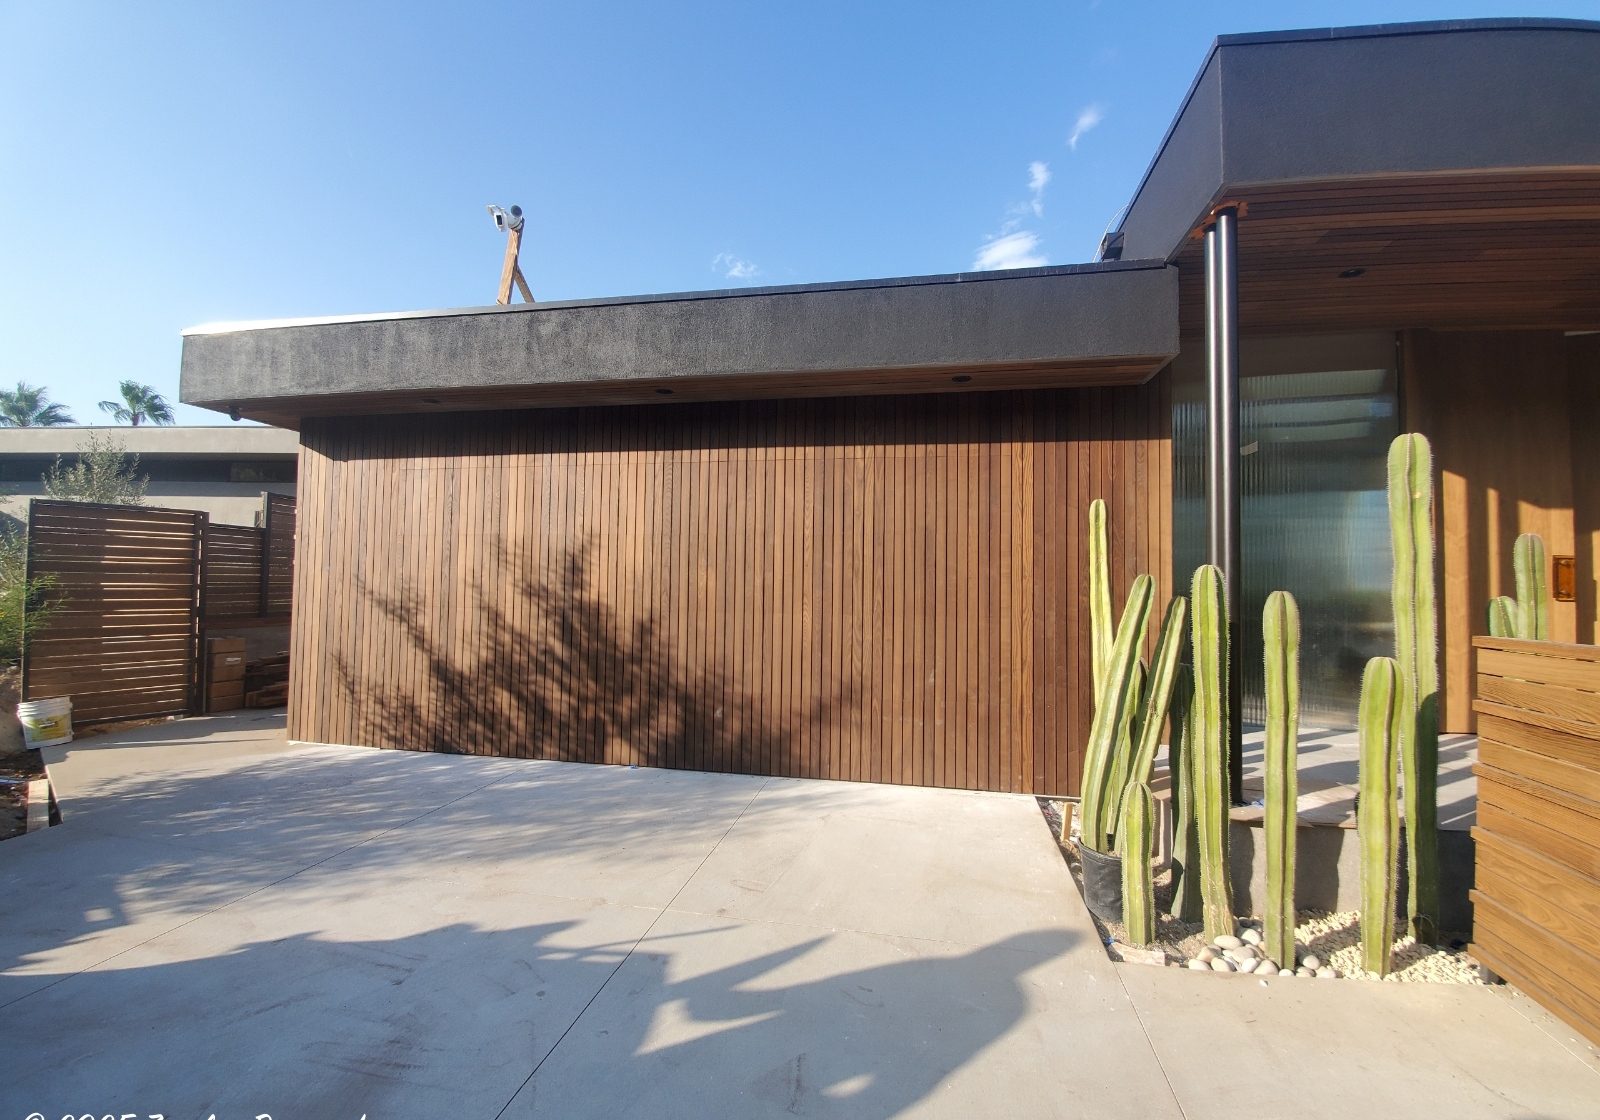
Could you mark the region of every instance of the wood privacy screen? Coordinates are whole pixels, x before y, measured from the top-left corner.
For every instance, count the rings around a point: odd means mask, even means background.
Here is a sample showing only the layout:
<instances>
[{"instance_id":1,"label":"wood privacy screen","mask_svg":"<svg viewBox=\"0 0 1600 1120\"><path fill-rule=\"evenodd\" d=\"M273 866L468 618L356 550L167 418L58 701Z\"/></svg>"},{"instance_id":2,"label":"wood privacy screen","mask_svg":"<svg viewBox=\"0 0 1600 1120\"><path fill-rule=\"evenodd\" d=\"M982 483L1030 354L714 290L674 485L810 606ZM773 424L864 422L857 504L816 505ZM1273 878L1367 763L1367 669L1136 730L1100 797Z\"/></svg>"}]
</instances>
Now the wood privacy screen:
<instances>
[{"instance_id":1,"label":"wood privacy screen","mask_svg":"<svg viewBox=\"0 0 1600 1120\"><path fill-rule=\"evenodd\" d=\"M201 608L208 625L241 618L286 618L291 611L297 499L287 495L265 494L258 527L206 524L202 557L204 594Z\"/></svg>"},{"instance_id":2,"label":"wood privacy screen","mask_svg":"<svg viewBox=\"0 0 1600 1120\"><path fill-rule=\"evenodd\" d=\"M263 616L288 616L292 607L293 569L297 520L297 503L294 497L270 493L265 495L261 523L261 546L263 550L263 561L259 568L260 582L259 614Z\"/></svg>"},{"instance_id":3,"label":"wood privacy screen","mask_svg":"<svg viewBox=\"0 0 1600 1120\"><path fill-rule=\"evenodd\" d=\"M28 562L30 577L50 580L49 600L56 604L45 627L30 639L23 661L22 698L72 697L75 724L198 711L198 634L202 624L289 614L286 588L292 584L294 498L269 495L261 528L210 524L206 513L184 510L33 500L29 513Z\"/></svg>"},{"instance_id":4,"label":"wood privacy screen","mask_svg":"<svg viewBox=\"0 0 1600 1120\"><path fill-rule=\"evenodd\" d=\"M261 582L263 547L263 533L259 528L208 523L204 528L203 611L207 619L249 617L261 614Z\"/></svg>"},{"instance_id":5,"label":"wood privacy screen","mask_svg":"<svg viewBox=\"0 0 1600 1120\"><path fill-rule=\"evenodd\" d=\"M1162 382L1139 388L779 401L309 420L304 424L290 722L292 739L404 748L1045 793L1075 792L1090 710L1084 530L1089 499L1108 499L1118 600L1136 573L1151 570L1169 592L1167 407Z\"/></svg>"},{"instance_id":6,"label":"wood privacy screen","mask_svg":"<svg viewBox=\"0 0 1600 1120\"><path fill-rule=\"evenodd\" d=\"M30 639L23 662L22 695L25 700L71 696L74 723L181 713L190 710L194 700L201 535L206 514L189 511L37 500L30 502L28 533L28 575L50 581L49 599L56 604L45 628Z\"/></svg>"},{"instance_id":7,"label":"wood privacy screen","mask_svg":"<svg viewBox=\"0 0 1600 1120\"><path fill-rule=\"evenodd\" d=\"M1477 653L1479 751L1474 904L1474 956L1585 1034L1591 1042L1600 1043L1600 647L1479 637L1474 643Z\"/></svg>"}]
</instances>

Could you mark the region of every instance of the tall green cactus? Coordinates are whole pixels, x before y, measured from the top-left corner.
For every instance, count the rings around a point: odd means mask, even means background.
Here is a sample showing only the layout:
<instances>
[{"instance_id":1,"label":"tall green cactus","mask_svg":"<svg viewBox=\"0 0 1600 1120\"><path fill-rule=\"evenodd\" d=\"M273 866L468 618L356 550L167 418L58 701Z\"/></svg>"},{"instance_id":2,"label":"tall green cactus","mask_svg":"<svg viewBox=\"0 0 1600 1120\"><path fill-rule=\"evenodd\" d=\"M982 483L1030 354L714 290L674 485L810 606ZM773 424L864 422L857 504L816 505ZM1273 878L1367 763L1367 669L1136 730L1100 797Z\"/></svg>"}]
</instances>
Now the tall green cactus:
<instances>
[{"instance_id":1,"label":"tall green cactus","mask_svg":"<svg viewBox=\"0 0 1600 1120\"><path fill-rule=\"evenodd\" d=\"M1299 688L1298 665L1300 637L1299 611L1293 596L1277 590L1268 597L1263 614L1265 704L1266 708L1264 774L1264 837L1267 881L1265 907L1264 940L1268 958L1291 965L1294 960L1297 803L1298 790L1296 761L1299 718Z\"/></svg>"},{"instance_id":2,"label":"tall green cactus","mask_svg":"<svg viewBox=\"0 0 1600 1120\"><path fill-rule=\"evenodd\" d=\"M1229 875L1229 812L1227 728L1228 712L1228 610L1221 571L1213 565L1202 565L1194 574L1191 599L1194 692L1189 743L1192 747L1193 791L1198 843L1203 925L1207 939L1233 934L1235 926Z\"/></svg>"},{"instance_id":3,"label":"tall green cactus","mask_svg":"<svg viewBox=\"0 0 1600 1120\"><path fill-rule=\"evenodd\" d=\"M1490 601L1488 612L1488 628L1491 636L1509 638L1521 637L1520 611L1517 602L1509 596L1499 596Z\"/></svg>"},{"instance_id":4,"label":"tall green cactus","mask_svg":"<svg viewBox=\"0 0 1600 1120\"><path fill-rule=\"evenodd\" d=\"M1081 842L1095 851L1105 852L1112 846L1111 835L1115 825L1115 795L1111 794L1116 740L1124 722L1124 712L1133 701L1131 693L1138 661L1138 651L1143 646L1153 592L1153 580L1142 573L1134 581L1118 627L1107 668L1106 684L1096 705L1086 752L1080 804Z\"/></svg>"},{"instance_id":5,"label":"tall green cactus","mask_svg":"<svg viewBox=\"0 0 1600 1120\"><path fill-rule=\"evenodd\" d=\"M1396 888L1399 820L1395 794L1399 757L1398 743L1411 718L1405 678L1394 659L1380 657L1369 660L1364 672L1359 713L1359 792L1357 821L1360 849L1362 962L1365 969L1383 976L1389 971L1395 934Z\"/></svg>"},{"instance_id":6,"label":"tall green cactus","mask_svg":"<svg viewBox=\"0 0 1600 1120\"><path fill-rule=\"evenodd\" d=\"M1407 915L1412 934L1419 942L1432 944L1437 938L1438 891L1437 814L1438 737L1438 678L1432 518L1433 484L1431 450L1425 436L1405 433L1392 442L1388 459L1388 499L1394 561L1392 591L1397 661L1408 706L1399 741L1403 788L1408 877Z\"/></svg>"},{"instance_id":7,"label":"tall green cactus","mask_svg":"<svg viewBox=\"0 0 1600 1120\"><path fill-rule=\"evenodd\" d=\"M1151 848L1153 825L1153 801L1149 785L1141 781L1131 784L1123 801L1119 828L1122 850L1122 876L1123 922L1129 944L1146 947L1155 941L1156 915L1151 866Z\"/></svg>"},{"instance_id":8,"label":"tall green cactus","mask_svg":"<svg viewBox=\"0 0 1600 1120\"><path fill-rule=\"evenodd\" d=\"M1198 867L1198 842L1194 809L1192 723L1190 718L1193 699L1192 675L1188 664L1179 664L1170 704L1172 727L1168 764L1173 820L1172 861L1172 913L1183 922L1198 922L1201 912L1200 878Z\"/></svg>"},{"instance_id":9,"label":"tall green cactus","mask_svg":"<svg viewBox=\"0 0 1600 1120\"><path fill-rule=\"evenodd\" d=\"M1092 677L1094 703L1098 707L1104 694L1106 672L1114 642L1112 600L1109 571L1106 514L1104 499L1095 498L1089 506L1089 592Z\"/></svg>"},{"instance_id":10,"label":"tall green cactus","mask_svg":"<svg viewBox=\"0 0 1600 1120\"><path fill-rule=\"evenodd\" d=\"M1541 537L1533 532L1518 535L1513 547L1513 562L1518 624L1516 636L1532 640L1549 640L1549 608L1545 546Z\"/></svg>"}]
</instances>

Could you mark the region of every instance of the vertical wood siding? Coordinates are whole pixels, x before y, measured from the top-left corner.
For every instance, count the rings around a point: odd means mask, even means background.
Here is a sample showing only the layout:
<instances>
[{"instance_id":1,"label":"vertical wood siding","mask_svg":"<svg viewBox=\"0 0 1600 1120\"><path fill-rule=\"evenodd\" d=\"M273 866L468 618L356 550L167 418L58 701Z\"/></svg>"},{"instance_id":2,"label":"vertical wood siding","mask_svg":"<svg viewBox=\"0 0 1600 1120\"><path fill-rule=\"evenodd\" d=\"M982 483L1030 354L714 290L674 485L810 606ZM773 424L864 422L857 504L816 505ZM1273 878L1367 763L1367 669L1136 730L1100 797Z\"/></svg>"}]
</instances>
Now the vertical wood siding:
<instances>
[{"instance_id":1,"label":"vertical wood siding","mask_svg":"<svg viewBox=\"0 0 1600 1120\"><path fill-rule=\"evenodd\" d=\"M1118 596L1146 569L1170 591L1168 407L1161 378L1144 388L704 404L307 420L302 437L290 717L292 739L387 747L1056 794L1076 791L1090 711L1083 531L1089 498L1107 498Z\"/></svg>"},{"instance_id":2,"label":"vertical wood siding","mask_svg":"<svg viewBox=\"0 0 1600 1120\"><path fill-rule=\"evenodd\" d=\"M1406 428L1425 433L1432 443L1438 478L1437 514L1440 564L1441 726L1451 732L1474 732L1472 638L1486 632L1487 602L1498 594L1513 594L1512 555L1515 538L1526 531L1540 533L1550 556L1575 554L1574 493L1590 475L1591 456L1583 444L1593 433L1578 420L1589 418L1568 364L1574 341L1555 331L1411 332L1404 335ZM1567 642L1578 639L1580 626L1575 603L1550 603L1551 639Z\"/></svg>"}]
</instances>

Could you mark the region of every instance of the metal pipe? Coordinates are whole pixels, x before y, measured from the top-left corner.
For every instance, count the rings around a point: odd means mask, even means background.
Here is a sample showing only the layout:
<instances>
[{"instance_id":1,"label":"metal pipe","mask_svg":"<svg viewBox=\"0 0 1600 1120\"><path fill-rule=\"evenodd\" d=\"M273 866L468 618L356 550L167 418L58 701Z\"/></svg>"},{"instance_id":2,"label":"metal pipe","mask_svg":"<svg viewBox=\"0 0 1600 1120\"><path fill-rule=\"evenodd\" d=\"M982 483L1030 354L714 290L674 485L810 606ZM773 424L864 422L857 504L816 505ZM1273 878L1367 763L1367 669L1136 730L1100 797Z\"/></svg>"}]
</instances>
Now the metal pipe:
<instances>
[{"instance_id":1,"label":"metal pipe","mask_svg":"<svg viewBox=\"0 0 1600 1120\"><path fill-rule=\"evenodd\" d=\"M1207 561L1222 570L1229 618L1227 739L1229 748L1230 794L1234 803L1242 803L1242 689L1240 625L1242 555L1241 550L1240 427L1237 282L1237 208L1219 207L1205 231L1207 359L1207 448L1206 469Z\"/></svg>"}]
</instances>

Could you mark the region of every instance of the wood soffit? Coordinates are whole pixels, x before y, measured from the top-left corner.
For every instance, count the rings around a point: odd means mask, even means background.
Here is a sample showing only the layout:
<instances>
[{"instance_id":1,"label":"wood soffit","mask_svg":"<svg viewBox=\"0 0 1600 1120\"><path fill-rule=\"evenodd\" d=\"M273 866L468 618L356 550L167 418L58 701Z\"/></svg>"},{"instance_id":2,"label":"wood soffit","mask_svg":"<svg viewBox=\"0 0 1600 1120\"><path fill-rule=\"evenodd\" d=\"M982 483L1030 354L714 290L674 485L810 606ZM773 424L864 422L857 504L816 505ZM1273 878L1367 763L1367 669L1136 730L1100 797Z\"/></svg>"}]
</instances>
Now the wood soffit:
<instances>
[{"instance_id":1,"label":"wood soffit","mask_svg":"<svg viewBox=\"0 0 1600 1120\"><path fill-rule=\"evenodd\" d=\"M1317 331L1333 329L1600 329L1600 167L1356 179L1226 188L1218 193L1248 205L1239 222L1239 299L1241 328L1264 332ZM1177 254L1183 335L1204 333L1204 243L1193 236Z\"/></svg>"}]
</instances>

